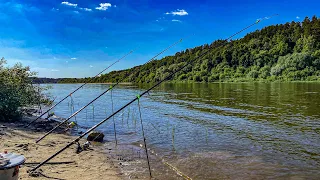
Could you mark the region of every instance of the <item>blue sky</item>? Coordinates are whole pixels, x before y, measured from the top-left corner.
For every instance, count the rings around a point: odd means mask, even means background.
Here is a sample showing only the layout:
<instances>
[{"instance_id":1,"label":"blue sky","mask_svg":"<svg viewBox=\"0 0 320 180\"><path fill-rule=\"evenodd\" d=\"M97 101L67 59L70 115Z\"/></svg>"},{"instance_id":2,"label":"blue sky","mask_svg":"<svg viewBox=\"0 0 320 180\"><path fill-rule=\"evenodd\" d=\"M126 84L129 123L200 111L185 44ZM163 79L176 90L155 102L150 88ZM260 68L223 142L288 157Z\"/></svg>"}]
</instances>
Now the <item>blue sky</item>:
<instances>
[{"instance_id":1,"label":"blue sky","mask_svg":"<svg viewBox=\"0 0 320 180\"><path fill-rule=\"evenodd\" d=\"M239 38L250 32L272 24L284 23L290 21L302 21L305 16L320 15L320 0L303 1L291 0L273 0L263 1L247 0L242 2L238 0L208 1L201 0L195 1L187 0L183 1L169 0L80 0L0 0L0 56L6 58L9 65L19 62L30 66L32 70L39 72L39 77L78 77L93 76L99 71L138 46L138 50L114 66L109 70L125 69L146 62L157 53L181 38L194 34L191 38L185 40L159 57L176 54L175 52L212 42L217 39L224 39L260 18L277 13L281 15L262 22L253 28L237 37Z\"/></svg>"}]
</instances>

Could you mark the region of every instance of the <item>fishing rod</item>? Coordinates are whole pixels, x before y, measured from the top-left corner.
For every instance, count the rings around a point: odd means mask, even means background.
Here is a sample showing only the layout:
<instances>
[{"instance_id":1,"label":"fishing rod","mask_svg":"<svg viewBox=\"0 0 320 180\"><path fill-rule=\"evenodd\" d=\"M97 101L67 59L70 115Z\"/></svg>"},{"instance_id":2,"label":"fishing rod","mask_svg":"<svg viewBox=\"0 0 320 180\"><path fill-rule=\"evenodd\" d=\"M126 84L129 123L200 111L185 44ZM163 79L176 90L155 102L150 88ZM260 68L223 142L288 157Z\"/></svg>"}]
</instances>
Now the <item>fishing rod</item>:
<instances>
[{"instance_id":1,"label":"fishing rod","mask_svg":"<svg viewBox=\"0 0 320 180\"><path fill-rule=\"evenodd\" d=\"M69 117L63 121L61 122L49 131L44 135L37 140L36 143L40 142L43 139L50 134L56 129L65 123L80 112L94 102L102 96L111 90L126 78L135 71L131 71L130 73L125 76L121 79L117 81L114 85L112 85L105 91L91 101L87 104L81 108L77 111L75 112ZM156 55L144 64L146 64L150 62L163 53L177 44L183 41L182 40L181 38L180 40L169 46L165 49Z\"/></svg>"},{"instance_id":2,"label":"fishing rod","mask_svg":"<svg viewBox=\"0 0 320 180\"><path fill-rule=\"evenodd\" d=\"M95 76L92 78L91 78L86 82L80 86L70 93L65 97L58 102L43 113L34 120L32 121L27 125L24 127L28 127L43 116L44 115L54 108L55 107L61 103L70 96L70 97L76 92L80 89L87 84L91 82L97 77L105 71L111 67L115 64L129 55L135 51L133 50L130 51L130 52L126 54L122 57L114 62L110 65L104 69Z\"/></svg>"},{"instance_id":3,"label":"fishing rod","mask_svg":"<svg viewBox=\"0 0 320 180\"><path fill-rule=\"evenodd\" d=\"M178 72L182 70L186 67L205 55L209 52L211 48L208 48L210 49L202 53L197 57L190 61L187 61L186 64L181 67L175 71L172 72L162 80L157 83L145 91L138 95L132 100L113 113L108 117L92 127L64 147L48 158L29 171L29 172L33 172L46 163L64 151L72 145L79 142L80 139L87 135L92 131L94 130L102 124L107 121L112 117L117 114L130 105L134 102L139 99L153 89L158 86L165 81L169 79ZM224 41L221 45L223 47L224 43L228 43L228 39L229 40L235 36L248 29L262 21L263 20L260 20L244 28L231 36Z\"/></svg>"}]
</instances>

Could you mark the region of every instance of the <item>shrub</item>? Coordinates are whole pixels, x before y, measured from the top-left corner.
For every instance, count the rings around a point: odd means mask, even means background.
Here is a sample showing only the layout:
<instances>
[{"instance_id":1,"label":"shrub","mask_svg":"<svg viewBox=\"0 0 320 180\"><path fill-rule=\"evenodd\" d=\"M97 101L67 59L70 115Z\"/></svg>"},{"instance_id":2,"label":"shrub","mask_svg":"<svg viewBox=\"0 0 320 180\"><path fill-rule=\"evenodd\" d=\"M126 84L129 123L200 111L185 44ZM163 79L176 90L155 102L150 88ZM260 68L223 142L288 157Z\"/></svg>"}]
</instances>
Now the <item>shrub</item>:
<instances>
[{"instance_id":1,"label":"shrub","mask_svg":"<svg viewBox=\"0 0 320 180\"><path fill-rule=\"evenodd\" d=\"M259 76L259 72L257 70L253 70L251 71L247 74L248 79L249 78L253 78L255 79Z\"/></svg>"},{"instance_id":2,"label":"shrub","mask_svg":"<svg viewBox=\"0 0 320 180\"><path fill-rule=\"evenodd\" d=\"M21 63L16 64L12 67L3 67L6 63L3 57L0 61L0 117L0 121L11 121L19 119L21 115L19 108L24 106L33 105L39 103L40 95L37 88L34 86L32 84L30 77L35 75L36 73L30 71L29 67L23 67Z\"/></svg>"},{"instance_id":3,"label":"shrub","mask_svg":"<svg viewBox=\"0 0 320 180\"><path fill-rule=\"evenodd\" d=\"M259 71L259 78L266 79L269 75L270 77L270 70L271 70L269 66L266 66L262 67Z\"/></svg>"},{"instance_id":4,"label":"shrub","mask_svg":"<svg viewBox=\"0 0 320 180\"><path fill-rule=\"evenodd\" d=\"M180 75L178 79L181 80L186 80L187 79L187 75L185 74L181 74L183 75Z\"/></svg>"}]
</instances>

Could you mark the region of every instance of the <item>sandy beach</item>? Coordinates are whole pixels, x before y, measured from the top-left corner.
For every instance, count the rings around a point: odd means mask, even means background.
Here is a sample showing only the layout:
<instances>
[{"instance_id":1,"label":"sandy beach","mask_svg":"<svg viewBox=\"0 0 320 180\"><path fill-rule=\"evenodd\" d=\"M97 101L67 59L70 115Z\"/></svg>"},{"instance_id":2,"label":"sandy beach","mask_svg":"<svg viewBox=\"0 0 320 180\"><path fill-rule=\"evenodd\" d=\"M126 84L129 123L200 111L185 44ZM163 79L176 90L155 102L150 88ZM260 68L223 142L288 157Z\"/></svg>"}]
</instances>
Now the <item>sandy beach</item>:
<instances>
[{"instance_id":1,"label":"sandy beach","mask_svg":"<svg viewBox=\"0 0 320 180\"><path fill-rule=\"evenodd\" d=\"M68 164L50 164L42 166L39 170L39 177L33 177L28 174L27 171L56 152L74 139L75 137L65 134L59 134L55 133L50 135L38 144L34 141L44 134L45 130L42 130L33 126L27 129L22 126L35 117L24 117L22 122L10 123L0 123L0 148L1 152L6 151L24 155L26 159L25 164L20 168L19 179L29 180L36 179L60 179L77 180L84 179L88 180L105 179L113 180L122 179L119 168L112 161L102 146L91 146L91 150L84 151L78 154L76 152L77 145L74 145L50 161L51 162L72 162ZM79 144L83 144L86 140L82 139Z\"/></svg>"}]
</instances>

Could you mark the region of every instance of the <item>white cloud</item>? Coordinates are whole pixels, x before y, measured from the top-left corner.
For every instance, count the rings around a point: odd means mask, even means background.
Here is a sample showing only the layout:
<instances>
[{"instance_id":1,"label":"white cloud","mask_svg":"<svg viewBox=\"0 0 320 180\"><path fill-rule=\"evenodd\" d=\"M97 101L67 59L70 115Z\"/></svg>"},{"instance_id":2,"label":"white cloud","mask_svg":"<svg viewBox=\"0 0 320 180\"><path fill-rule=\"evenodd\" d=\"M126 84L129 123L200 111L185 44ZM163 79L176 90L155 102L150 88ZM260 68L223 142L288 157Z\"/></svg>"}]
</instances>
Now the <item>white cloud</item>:
<instances>
[{"instance_id":1,"label":"white cloud","mask_svg":"<svg viewBox=\"0 0 320 180\"><path fill-rule=\"evenodd\" d=\"M183 22L181 20L173 19L172 18L172 22Z\"/></svg>"},{"instance_id":2,"label":"white cloud","mask_svg":"<svg viewBox=\"0 0 320 180\"><path fill-rule=\"evenodd\" d=\"M93 66L91 65L88 67L93 68Z\"/></svg>"},{"instance_id":3,"label":"white cloud","mask_svg":"<svg viewBox=\"0 0 320 180\"><path fill-rule=\"evenodd\" d=\"M79 14L79 11L73 11L74 13Z\"/></svg>"},{"instance_id":4,"label":"white cloud","mask_svg":"<svg viewBox=\"0 0 320 180\"><path fill-rule=\"evenodd\" d=\"M65 2L61 2L61 4L73 7L77 7L77 4L74 4L69 2L63 1Z\"/></svg>"},{"instance_id":5,"label":"white cloud","mask_svg":"<svg viewBox=\"0 0 320 180\"><path fill-rule=\"evenodd\" d=\"M79 9L90 12L93 10L89 8L79 8Z\"/></svg>"},{"instance_id":6,"label":"white cloud","mask_svg":"<svg viewBox=\"0 0 320 180\"><path fill-rule=\"evenodd\" d=\"M184 11L186 10L180 9L182 10L178 9L175 11L168 12L164 13L167 15L171 14L175 16L176 15L183 16L188 15L188 12Z\"/></svg>"},{"instance_id":7,"label":"white cloud","mask_svg":"<svg viewBox=\"0 0 320 180\"><path fill-rule=\"evenodd\" d=\"M298 16L296 16L296 19L300 19L300 17Z\"/></svg>"},{"instance_id":8,"label":"white cloud","mask_svg":"<svg viewBox=\"0 0 320 180\"><path fill-rule=\"evenodd\" d=\"M78 59L74 57L70 59L75 60Z\"/></svg>"},{"instance_id":9,"label":"white cloud","mask_svg":"<svg viewBox=\"0 0 320 180\"><path fill-rule=\"evenodd\" d=\"M115 4L114 7L117 7Z\"/></svg>"},{"instance_id":10,"label":"white cloud","mask_svg":"<svg viewBox=\"0 0 320 180\"><path fill-rule=\"evenodd\" d=\"M113 6L109 3L100 3L100 5L99 3L100 7L96 7L95 9L103 11L106 11L109 7Z\"/></svg>"},{"instance_id":11,"label":"white cloud","mask_svg":"<svg viewBox=\"0 0 320 180\"><path fill-rule=\"evenodd\" d=\"M51 69L52 72L56 72L61 71L56 69Z\"/></svg>"}]
</instances>

